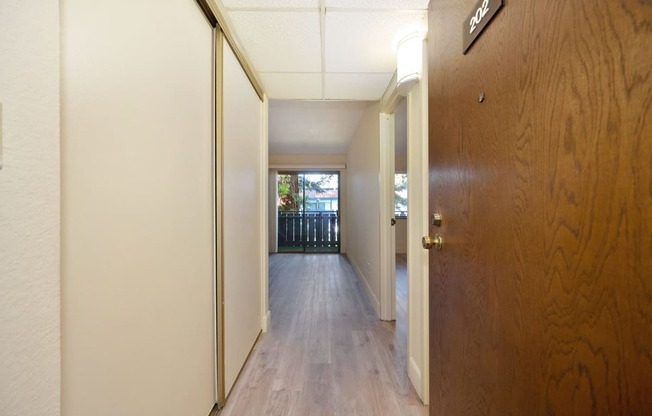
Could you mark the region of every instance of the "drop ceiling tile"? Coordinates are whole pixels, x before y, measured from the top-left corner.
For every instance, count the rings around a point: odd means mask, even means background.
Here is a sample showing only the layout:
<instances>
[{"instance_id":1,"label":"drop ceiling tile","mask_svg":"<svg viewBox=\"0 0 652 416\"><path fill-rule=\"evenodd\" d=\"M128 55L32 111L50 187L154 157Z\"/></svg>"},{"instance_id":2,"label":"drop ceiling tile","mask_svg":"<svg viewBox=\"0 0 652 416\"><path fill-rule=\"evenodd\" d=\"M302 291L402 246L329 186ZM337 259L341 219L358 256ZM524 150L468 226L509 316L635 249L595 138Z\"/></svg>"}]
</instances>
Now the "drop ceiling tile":
<instances>
[{"instance_id":1,"label":"drop ceiling tile","mask_svg":"<svg viewBox=\"0 0 652 416\"><path fill-rule=\"evenodd\" d=\"M321 73L302 73L298 74L288 73L259 73L261 79L265 89L265 92L270 99L322 99L322 78Z\"/></svg>"},{"instance_id":2,"label":"drop ceiling tile","mask_svg":"<svg viewBox=\"0 0 652 416\"><path fill-rule=\"evenodd\" d=\"M247 8L263 8L267 9L276 8L320 8L319 0L222 0L223 5L228 8L234 9Z\"/></svg>"},{"instance_id":3,"label":"drop ceiling tile","mask_svg":"<svg viewBox=\"0 0 652 416\"><path fill-rule=\"evenodd\" d=\"M325 76L325 99L352 100L379 100L385 91L394 73L354 74L335 74L327 73Z\"/></svg>"},{"instance_id":4,"label":"drop ceiling tile","mask_svg":"<svg viewBox=\"0 0 652 416\"><path fill-rule=\"evenodd\" d=\"M259 72L321 72L321 51L320 16L319 12L266 12L237 11L229 13L236 33L255 70Z\"/></svg>"},{"instance_id":5,"label":"drop ceiling tile","mask_svg":"<svg viewBox=\"0 0 652 416\"><path fill-rule=\"evenodd\" d=\"M327 13L326 18L325 66L327 72L393 72L396 68L396 46L401 37L416 30L423 29L424 21L427 11L412 11L410 12L371 12L367 13L353 12L337 12Z\"/></svg>"},{"instance_id":6,"label":"drop ceiling tile","mask_svg":"<svg viewBox=\"0 0 652 416\"><path fill-rule=\"evenodd\" d=\"M361 9L393 9L416 10L427 10L428 8L429 0L326 0L326 7L348 8Z\"/></svg>"}]
</instances>

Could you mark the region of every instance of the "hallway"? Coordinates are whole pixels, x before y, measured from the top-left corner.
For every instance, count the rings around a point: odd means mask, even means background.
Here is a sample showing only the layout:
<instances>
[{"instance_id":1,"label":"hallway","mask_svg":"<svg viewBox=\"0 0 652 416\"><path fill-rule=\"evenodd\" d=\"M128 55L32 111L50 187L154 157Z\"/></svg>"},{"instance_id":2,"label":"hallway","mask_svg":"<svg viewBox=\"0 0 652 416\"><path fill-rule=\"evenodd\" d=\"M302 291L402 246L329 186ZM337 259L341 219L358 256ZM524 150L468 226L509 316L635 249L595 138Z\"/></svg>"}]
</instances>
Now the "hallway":
<instances>
[{"instance_id":1,"label":"hallway","mask_svg":"<svg viewBox=\"0 0 652 416\"><path fill-rule=\"evenodd\" d=\"M405 314L402 308L397 308L397 324L379 321L366 299L349 261L342 255L324 255L278 254L270 256L270 304L272 324L268 332L262 335L254 349L221 414L225 416L258 415L275 416L307 415L412 416L427 414L427 407L422 406L407 377L406 370L406 335L395 330L395 326L404 327ZM401 285L397 276L397 287Z\"/></svg>"}]
</instances>

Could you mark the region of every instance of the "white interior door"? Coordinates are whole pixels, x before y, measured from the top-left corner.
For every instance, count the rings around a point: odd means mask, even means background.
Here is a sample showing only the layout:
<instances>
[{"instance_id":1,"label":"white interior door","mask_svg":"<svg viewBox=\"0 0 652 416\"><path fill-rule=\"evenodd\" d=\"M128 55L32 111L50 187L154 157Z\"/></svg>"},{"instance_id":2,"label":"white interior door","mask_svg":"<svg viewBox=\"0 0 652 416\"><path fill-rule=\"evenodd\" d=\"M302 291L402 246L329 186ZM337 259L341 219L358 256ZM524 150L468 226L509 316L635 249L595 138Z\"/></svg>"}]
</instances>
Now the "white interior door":
<instances>
[{"instance_id":1,"label":"white interior door","mask_svg":"<svg viewBox=\"0 0 652 416\"><path fill-rule=\"evenodd\" d=\"M380 317L383 320L391 321L396 319L396 301L395 251L395 238L394 191L394 114L388 113L380 113L380 199L381 203L380 210L380 246L381 254L380 259L381 263L380 268L381 272Z\"/></svg>"}]
</instances>

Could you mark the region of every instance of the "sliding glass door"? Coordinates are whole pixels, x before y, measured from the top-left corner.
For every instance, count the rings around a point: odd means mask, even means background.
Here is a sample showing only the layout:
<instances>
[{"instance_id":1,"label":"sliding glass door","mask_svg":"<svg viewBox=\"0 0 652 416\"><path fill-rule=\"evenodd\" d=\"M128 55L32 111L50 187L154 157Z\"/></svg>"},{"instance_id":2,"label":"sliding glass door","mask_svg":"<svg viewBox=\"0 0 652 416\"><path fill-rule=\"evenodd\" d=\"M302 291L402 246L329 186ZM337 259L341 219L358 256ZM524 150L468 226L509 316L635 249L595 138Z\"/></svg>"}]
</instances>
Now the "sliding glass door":
<instances>
[{"instance_id":1,"label":"sliding glass door","mask_svg":"<svg viewBox=\"0 0 652 416\"><path fill-rule=\"evenodd\" d=\"M278 240L279 252L339 252L340 242L339 215L339 173L325 172L280 172L278 176Z\"/></svg>"}]
</instances>

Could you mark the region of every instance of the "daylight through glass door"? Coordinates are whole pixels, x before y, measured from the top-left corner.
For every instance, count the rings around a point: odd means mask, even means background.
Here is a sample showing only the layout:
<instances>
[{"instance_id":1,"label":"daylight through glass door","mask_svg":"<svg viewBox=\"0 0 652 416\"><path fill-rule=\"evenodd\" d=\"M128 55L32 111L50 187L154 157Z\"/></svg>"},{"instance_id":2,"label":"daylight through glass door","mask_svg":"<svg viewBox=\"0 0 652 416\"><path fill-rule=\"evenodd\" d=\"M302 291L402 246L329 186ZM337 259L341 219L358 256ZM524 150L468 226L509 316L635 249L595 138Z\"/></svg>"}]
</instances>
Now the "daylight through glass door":
<instances>
[{"instance_id":1,"label":"daylight through glass door","mask_svg":"<svg viewBox=\"0 0 652 416\"><path fill-rule=\"evenodd\" d=\"M278 252L339 252L340 243L339 214L339 172L279 172L278 179Z\"/></svg>"}]
</instances>

